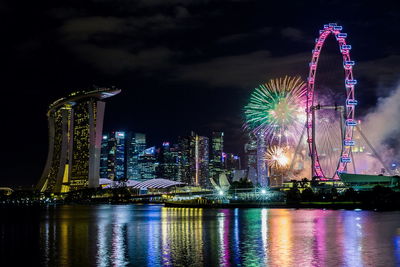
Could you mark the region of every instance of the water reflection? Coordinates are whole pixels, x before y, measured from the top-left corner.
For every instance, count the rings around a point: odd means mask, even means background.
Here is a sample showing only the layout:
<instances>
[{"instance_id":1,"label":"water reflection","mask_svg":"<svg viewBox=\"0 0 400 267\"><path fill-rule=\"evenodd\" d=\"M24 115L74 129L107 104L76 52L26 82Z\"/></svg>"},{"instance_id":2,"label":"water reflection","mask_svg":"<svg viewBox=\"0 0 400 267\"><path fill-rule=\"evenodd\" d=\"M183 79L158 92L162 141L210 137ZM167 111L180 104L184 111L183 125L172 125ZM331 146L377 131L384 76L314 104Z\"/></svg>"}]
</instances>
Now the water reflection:
<instances>
[{"instance_id":1,"label":"water reflection","mask_svg":"<svg viewBox=\"0 0 400 267\"><path fill-rule=\"evenodd\" d=\"M40 264L44 266L225 266L393 266L400 265L400 212L377 213L373 212L272 209L218 209L166 208L155 205L100 205L98 206L63 206L42 211L40 220L34 222L39 232L32 231L32 235L28 240L36 240L40 245ZM20 236L16 227L26 227L30 220L21 220L20 224L0 223L1 245L16 240L20 242L27 238L27 233L22 231ZM14 251L18 251L18 247L12 247Z\"/></svg>"}]
</instances>

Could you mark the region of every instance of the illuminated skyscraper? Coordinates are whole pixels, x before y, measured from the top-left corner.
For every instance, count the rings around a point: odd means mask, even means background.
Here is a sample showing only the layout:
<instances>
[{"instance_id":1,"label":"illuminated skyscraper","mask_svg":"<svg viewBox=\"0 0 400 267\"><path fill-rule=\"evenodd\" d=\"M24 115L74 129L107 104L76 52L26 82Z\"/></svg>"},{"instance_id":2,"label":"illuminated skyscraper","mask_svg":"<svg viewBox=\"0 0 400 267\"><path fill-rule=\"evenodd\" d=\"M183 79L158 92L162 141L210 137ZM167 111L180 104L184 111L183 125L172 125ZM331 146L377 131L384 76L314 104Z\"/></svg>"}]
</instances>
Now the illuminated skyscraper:
<instances>
[{"instance_id":1,"label":"illuminated skyscraper","mask_svg":"<svg viewBox=\"0 0 400 267\"><path fill-rule=\"evenodd\" d=\"M224 170L223 154L224 140L224 133L222 132L214 132L212 133L211 144L211 150L209 168L209 177L215 179L213 180L218 180L219 176L219 174L223 172Z\"/></svg>"},{"instance_id":2,"label":"illuminated skyscraper","mask_svg":"<svg viewBox=\"0 0 400 267\"><path fill-rule=\"evenodd\" d=\"M146 135L142 133L132 133L134 134L129 134L127 137L127 145L126 143L127 149L126 157L127 163L127 178L133 180L140 179L141 177L139 163L139 157L140 153L144 151L146 148Z\"/></svg>"},{"instance_id":3,"label":"illuminated skyscraper","mask_svg":"<svg viewBox=\"0 0 400 267\"><path fill-rule=\"evenodd\" d=\"M191 135L187 137L180 138L180 142L179 146L181 151L180 170L182 182L184 182L190 185L207 187L210 185L209 176L209 139L206 137L198 135L191 131Z\"/></svg>"},{"instance_id":4,"label":"illuminated skyscraper","mask_svg":"<svg viewBox=\"0 0 400 267\"><path fill-rule=\"evenodd\" d=\"M159 158L160 162L159 169L159 177L167 179L176 181L180 181L179 169L180 159L180 153L179 149L177 145L173 145L171 146L169 142L164 142L161 149Z\"/></svg>"},{"instance_id":5,"label":"illuminated skyscraper","mask_svg":"<svg viewBox=\"0 0 400 267\"><path fill-rule=\"evenodd\" d=\"M117 89L99 88L92 91L85 91L75 92L66 97L60 99L51 104L47 114L49 122L49 147L48 156L44 170L40 180L36 189L45 192L59 193L91 187L92 188L99 186L100 155L101 148L103 121L105 103L102 99L116 95L121 91Z\"/></svg>"},{"instance_id":6,"label":"illuminated skyscraper","mask_svg":"<svg viewBox=\"0 0 400 267\"><path fill-rule=\"evenodd\" d=\"M262 129L261 131L257 133L257 184L261 186L261 187L265 187L269 185L268 170L267 166L266 153L267 146L266 141L265 133Z\"/></svg>"},{"instance_id":7,"label":"illuminated skyscraper","mask_svg":"<svg viewBox=\"0 0 400 267\"><path fill-rule=\"evenodd\" d=\"M191 176L190 167L191 150L190 147L190 136L186 136L184 137L179 137L178 145L179 149L179 169L178 174L179 172L180 181L186 183L190 185L194 182Z\"/></svg>"},{"instance_id":8,"label":"illuminated skyscraper","mask_svg":"<svg viewBox=\"0 0 400 267\"><path fill-rule=\"evenodd\" d=\"M182 137L179 138L178 151L178 176L181 182L187 183L188 185L208 187L210 185L209 176L209 139L203 136L199 136L193 132L191 132L190 136Z\"/></svg>"},{"instance_id":9,"label":"illuminated skyscraper","mask_svg":"<svg viewBox=\"0 0 400 267\"><path fill-rule=\"evenodd\" d=\"M126 179L126 175L125 168L126 170L125 153L125 132L115 132L115 136L114 134L115 140L115 174L116 180Z\"/></svg>"},{"instance_id":10,"label":"illuminated skyscraper","mask_svg":"<svg viewBox=\"0 0 400 267\"><path fill-rule=\"evenodd\" d=\"M231 153L225 153L223 154L224 158L224 169L228 171L228 172L232 172L235 170L240 170L241 168L241 164L240 157Z\"/></svg>"},{"instance_id":11,"label":"illuminated skyscraper","mask_svg":"<svg viewBox=\"0 0 400 267\"><path fill-rule=\"evenodd\" d=\"M120 180L126 178L126 159L125 155L126 151L125 136L125 132L118 131L116 132L111 132L111 134L103 134L100 162L100 178L107 178L111 180Z\"/></svg>"},{"instance_id":12,"label":"illuminated skyscraper","mask_svg":"<svg viewBox=\"0 0 400 267\"><path fill-rule=\"evenodd\" d=\"M258 184L257 175L257 142L255 137L251 135L249 135L249 140L245 145L244 149L245 153L247 176L248 179L251 180L254 185Z\"/></svg>"},{"instance_id":13,"label":"illuminated skyscraper","mask_svg":"<svg viewBox=\"0 0 400 267\"><path fill-rule=\"evenodd\" d=\"M157 178L156 175L156 169L158 165L158 163L156 157L156 151L155 147L151 147L146 149L139 154L138 161L138 167L140 175L140 179L152 179Z\"/></svg>"},{"instance_id":14,"label":"illuminated skyscraper","mask_svg":"<svg viewBox=\"0 0 400 267\"><path fill-rule=\"evenodd\" d=\"M107 134L103 134L101 145L100 162L100 178L108 178L108 172L109 174L108 166L109 168L108 161L108 155L110 150L108 141L109 139L109 135Z\"/></svg>"},{"instance_id":15,"label":"illuminated skyscraper","mask_svg":"<svg viewBox=\"0 0 400 267\"><path fill-rule=\"evenodd\" d=\"M204 187L209 187L211 183L210 184L209 175L209 141L208 137L200 136L196 135L195 138L195 183L193 184L198 185Z\"/></svg>"}]
</instances>

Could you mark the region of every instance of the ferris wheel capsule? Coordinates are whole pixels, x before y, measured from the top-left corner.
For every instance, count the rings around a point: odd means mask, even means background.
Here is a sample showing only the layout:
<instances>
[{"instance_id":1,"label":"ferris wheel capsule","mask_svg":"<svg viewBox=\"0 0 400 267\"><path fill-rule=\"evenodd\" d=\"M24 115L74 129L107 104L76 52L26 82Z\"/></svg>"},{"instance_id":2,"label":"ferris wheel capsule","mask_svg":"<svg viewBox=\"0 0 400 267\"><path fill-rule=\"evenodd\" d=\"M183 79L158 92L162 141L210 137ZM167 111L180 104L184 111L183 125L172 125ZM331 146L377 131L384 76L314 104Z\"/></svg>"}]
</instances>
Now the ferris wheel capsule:
<instances>
[{"instance_id":1,"label":"ferris wheel capsule","mask_svg":"<svg viewBox=\"0 0 400 267\"><path fill-rule=\"evenodd\" d=\"M335 31L340 31L344 28L341 26L335 26L333 27Z\"/></svg>"},{"instance_id":2,"label":"ferris wheel capsule","mask_svg":"<svg viewBox=\"0 0 400 267\"><path fill-rule=\"evenodd\" d=\"M342 39L347 37L347 33L339 33L336 35L336 39Z\"/></svg>"},{"instance_id":3,"label":"ferris wheel capsule","mask_svg":"<svg viewBox=\"0 0 400 267\"><path fill-rule=\"evenodd\" d=\"M342 45L341 48L341 50L351 50L352 46L350 45Z\"/></svg>"},{"instance_id":4,"label":"ferris wheel capsule","mask_svg":"<svg viewBox=\"0 0 400 267\"><path fill-rule=\"evenodd\" d=\"M354 99L349 99L346 101L346 105L349 106L356 106L358 103L358 101Z\"/></svg>"},{"instance_id":5,"label":"ferris wheel capsule","mask_svg":"<svg viewBox=\"0 0 400 267\"><path fill-rule=\"evenodd\" d=\"M357 84L357 80L351 79L350 80L346 80L346 85L356 85Z\"/></svg>"},{"instance_id":6,"label":"ferris wheel capsule","mask_svg":"<svg viewBox=\"0 0 400 267\"><path fill-rule=\"evenodd\" d=\"M351 158L350 157L342 156L340 160L341 160L342 163L350 163L351 162Z\"/></svg>"},{"instance_id":7,"label":"ferris wheel capsule","mask_svg":"<svg viewBox=\"0 0 400 267\"><path fill-rule=\"evenodd\" d=\"M356 126L357 125L357 121L356 121L352 119L347 119L345 122L346 126Z\"/></svg>"},{"instance_id":8,"label":"ferris wheel capsule","mask_svg":"<svg viewBox=\"0 0 400 267\"><path fill-rule=\"evenodd\" d=\"M354 146L355 145L355 141L353 140L344 140L344 146Z\"/></svg>"},{"instance_id":9,"label":"ferris wheel capsule","mask_svg":"<svg viewBox=\"0 0 400 267\"><path fill-rule=\"evenodd\" d=\"M320 51L321 50L315 49L313 49L312 52L314 56L319 55Z\"/></svg>"},{"instance_id":10,"label":"ferris wheel capsule","mask_svg":"<svg viewBox=\"0 0 400 267\"><path fill-rule=\"evenodd\" d=\"M344 68L348 70L352 68L355 64L355 61L345 61L343 65L344 65Z\"/></svg>"}]
</instances>

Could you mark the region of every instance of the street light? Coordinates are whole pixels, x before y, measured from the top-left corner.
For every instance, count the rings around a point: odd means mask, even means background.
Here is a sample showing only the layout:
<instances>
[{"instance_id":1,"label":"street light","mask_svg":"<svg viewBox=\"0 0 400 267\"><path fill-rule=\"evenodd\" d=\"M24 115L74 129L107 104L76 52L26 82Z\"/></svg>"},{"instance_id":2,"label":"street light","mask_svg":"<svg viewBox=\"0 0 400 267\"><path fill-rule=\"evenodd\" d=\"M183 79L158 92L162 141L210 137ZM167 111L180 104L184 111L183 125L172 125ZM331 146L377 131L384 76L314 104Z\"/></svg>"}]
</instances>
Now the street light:
<instances>
[{"instance_id":1,"label":"street light","mask_svg":"<svg viewBox=\"0 0 400 267\"><path fill-rule=\"evenodd\" d=\"M221 189L219 192L220 197L221 196L225 194L224 193Z\"/></svg>"},{"instance_id":2,"label":"street light","mask_svg":"<svg viewBox=\"0 0 400 267\"><path fill-rule=\"evenodd\" d=\"M261 192L262 194L266 194L266 190L264 189L262 189Z\"/></svg>"}]
</instances>

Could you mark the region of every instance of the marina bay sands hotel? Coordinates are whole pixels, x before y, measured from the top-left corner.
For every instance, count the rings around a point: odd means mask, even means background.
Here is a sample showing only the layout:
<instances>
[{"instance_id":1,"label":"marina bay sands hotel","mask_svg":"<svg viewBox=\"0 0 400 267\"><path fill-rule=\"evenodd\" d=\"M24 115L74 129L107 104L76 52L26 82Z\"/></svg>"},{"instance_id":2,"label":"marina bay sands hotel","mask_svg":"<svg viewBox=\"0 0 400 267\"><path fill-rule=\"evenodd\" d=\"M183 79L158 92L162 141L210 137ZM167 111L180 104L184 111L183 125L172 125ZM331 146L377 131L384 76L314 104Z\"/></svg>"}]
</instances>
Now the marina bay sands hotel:
<instances>
[{"instance_id":1,"label":"marina bay sands hotel","mask_svg":"<svg viewBox=\"0 0 400 267\"><path fill-rule=\"evenodd\" d=\"M71 94L52 103L49 107L47 115L49 124L49 145L48 156L44 170L36 189L42 192L57 193L61 193L86 188L95 188L99 186L99 169L103 122L105 104L102 100L120 93L120 89L110 88L98 88L91 91L78 91Z\"/></svg>"}]
</instances>

